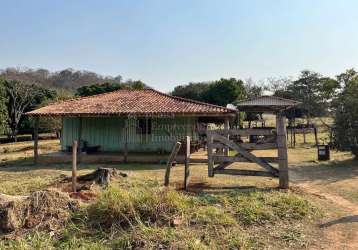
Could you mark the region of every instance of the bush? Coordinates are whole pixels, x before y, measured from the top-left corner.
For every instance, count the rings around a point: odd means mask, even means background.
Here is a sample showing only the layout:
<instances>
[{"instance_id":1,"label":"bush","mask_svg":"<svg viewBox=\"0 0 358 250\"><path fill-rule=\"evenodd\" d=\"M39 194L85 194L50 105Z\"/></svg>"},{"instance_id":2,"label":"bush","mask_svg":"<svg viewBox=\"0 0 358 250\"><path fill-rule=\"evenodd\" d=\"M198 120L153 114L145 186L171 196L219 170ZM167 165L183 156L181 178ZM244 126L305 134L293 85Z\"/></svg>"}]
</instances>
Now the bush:
<instances>
[{"instance_id":1,"label":"bush","mask_svg":"<svg viewBox=\"0 0 358 250\"><path fill-rule=\"evenodd\" d=\"M342 75L343 75L342 85L344 85L343 91L339 94L337 99L333 101L333 106L335 110L334 133L334 143L337 148L341 150L350 150L358 158L358 95L358 73L352 70Z\"/></svg>"}]
</instances>

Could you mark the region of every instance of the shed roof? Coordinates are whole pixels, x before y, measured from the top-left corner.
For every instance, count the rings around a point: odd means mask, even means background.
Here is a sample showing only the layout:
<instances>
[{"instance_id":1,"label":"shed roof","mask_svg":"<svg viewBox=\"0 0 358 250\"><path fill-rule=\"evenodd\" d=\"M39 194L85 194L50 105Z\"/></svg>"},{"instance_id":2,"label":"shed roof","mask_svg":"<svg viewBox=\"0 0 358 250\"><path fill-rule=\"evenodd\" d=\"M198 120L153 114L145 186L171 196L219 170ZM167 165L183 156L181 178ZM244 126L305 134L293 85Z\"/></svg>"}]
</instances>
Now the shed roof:
<instances>
[{"instance_id":1,"label":"shed roof","mask_svg":"<svg viewBox=\"0 0 358 250\"><path fill-rule=\"evenodd\" d=\"M268 112L275 112L288 109L298 105L302 103L294 100L292 100L278 97L274 96L261 96L254 98L250 99L240 102L237 106L240 111L247 111Z\"/></svg>"},{"instance_id":2,"label":"shed roof","mask_svg":"<svg viewBox=\"0 0 358 250\"><path fill-rule=\"evenodd\" d=\"M27 115L34 116L96 116L119 115L128 115L132 114L139 115L171 114L178 115L218 116L233 116L237 111L220 106L173 96L151 89L144 89L142 90L119 90L107 93L92 96L76 98L49 105L27 113Z\"/></svg>"}]
</instances>

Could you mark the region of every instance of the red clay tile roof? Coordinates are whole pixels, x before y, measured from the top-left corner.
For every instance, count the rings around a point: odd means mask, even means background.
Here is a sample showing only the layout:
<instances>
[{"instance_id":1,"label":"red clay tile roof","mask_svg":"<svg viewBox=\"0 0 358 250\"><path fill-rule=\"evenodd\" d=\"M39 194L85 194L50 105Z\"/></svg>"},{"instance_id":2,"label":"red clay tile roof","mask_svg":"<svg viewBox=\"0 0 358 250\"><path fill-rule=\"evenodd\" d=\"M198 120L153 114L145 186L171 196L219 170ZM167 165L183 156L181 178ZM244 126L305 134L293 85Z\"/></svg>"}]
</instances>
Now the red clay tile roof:
<instances>
[{"instance_id":1,"label":"red clay tile roof","mask_svg":"<svg viewBox=\"0 0 358 250\"><path fill-rule=\"evenodd\" d=\"M143 90L122 90L86 97L77 98L49 105L27 113L27 115L36 116L63 116L108 115L119 115L132 114L141 115L158 114L178 114L184 115L188 114L201 115L227 115L234 114L237 112L234 110L219 106L168 95L152 89L145 89Z\"/></svg>"}]
</instances>

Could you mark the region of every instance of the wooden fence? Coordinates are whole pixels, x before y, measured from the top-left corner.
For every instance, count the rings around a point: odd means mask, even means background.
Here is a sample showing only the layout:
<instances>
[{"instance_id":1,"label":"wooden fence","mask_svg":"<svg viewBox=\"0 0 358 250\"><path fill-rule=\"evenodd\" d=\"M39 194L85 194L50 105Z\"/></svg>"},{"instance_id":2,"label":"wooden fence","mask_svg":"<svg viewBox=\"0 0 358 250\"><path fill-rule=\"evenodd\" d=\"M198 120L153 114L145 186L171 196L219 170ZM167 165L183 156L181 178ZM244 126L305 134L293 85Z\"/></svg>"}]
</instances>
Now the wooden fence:
<instances>
[{"instance_id":1,"label":"wooden fence","mask_svg":"<svg viewBox=\"0 0 358 250\"><path fill-rule=\"evenodd\" d=\"M257 129L241 129L209 130L207 131L208 141L208 174L210 178L217 174L241 175L250 176L256 176L279 177L279 186L282 188L288 188L288 173L287 150L286 132L285 121L285 117L281 115L277 115L276 125L277 125L276 129L267 129L263 128ZM229 169L226 168L235 162L248 162L255 163L260 166L263 170L251 170ZM278 157L259 157L251 153L254 150L267 150L270 149L278 149ZM262 138L253 143L244 142L237 139L240 136L258 136ZM237 153L232 156L224 152L229 152L229 150L235 151ZM269 163L277 163L279 168L274 167Z\"/></svg>"}]
</instances>

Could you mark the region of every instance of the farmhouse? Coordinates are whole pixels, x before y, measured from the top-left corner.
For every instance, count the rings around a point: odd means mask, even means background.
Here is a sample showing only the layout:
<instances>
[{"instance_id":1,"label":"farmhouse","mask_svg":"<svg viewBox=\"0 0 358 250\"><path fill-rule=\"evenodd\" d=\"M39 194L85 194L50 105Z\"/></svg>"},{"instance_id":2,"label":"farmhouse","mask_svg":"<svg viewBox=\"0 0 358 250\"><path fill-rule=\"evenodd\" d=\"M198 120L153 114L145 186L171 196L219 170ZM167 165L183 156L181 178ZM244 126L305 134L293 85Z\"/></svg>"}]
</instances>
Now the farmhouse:
<instances>
[{"instance_id":1,"label":"farmhouse","mask_svg":"<svg viewBox=\"0 0 358 250\"><path fill-rule=\"evenodd\" d=\"M80 141L81 148L95 148L99 151L106 152L134 152L138 153L153 152L169 152L175 142L184 140L186 136L190 136L193 142L199 141L201 125L211 122L222 123L228 125L229 120L235 118L237 111L223 107L168 95L152 89L130 90L126 89L87 97L81 97L57 103L32 111L26 114L35 117L36 122L35 133L35 141L37 137L38 123L39 118L45 116L60 117L62 121L61 146L62 151L68 151L74 140ZM35 159L37 152L35 150ZM35 149L37 144L36 140Z\"/></svg>"}]
</instances>

